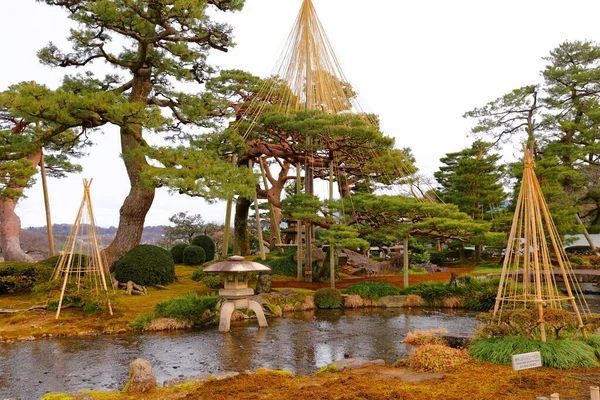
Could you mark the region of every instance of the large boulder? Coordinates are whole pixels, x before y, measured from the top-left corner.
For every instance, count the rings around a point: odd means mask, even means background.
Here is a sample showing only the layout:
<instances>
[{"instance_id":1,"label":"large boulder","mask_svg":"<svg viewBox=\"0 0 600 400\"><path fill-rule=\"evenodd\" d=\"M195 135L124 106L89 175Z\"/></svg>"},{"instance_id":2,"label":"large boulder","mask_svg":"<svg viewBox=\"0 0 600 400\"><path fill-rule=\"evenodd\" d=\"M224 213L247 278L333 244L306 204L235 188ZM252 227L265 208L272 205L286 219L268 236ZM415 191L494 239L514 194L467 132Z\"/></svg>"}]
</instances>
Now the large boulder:
<instances>
[{"instance_id":1,"label":"large boulder","mask_svg":"<svg viewBox=\"0 0 600 400\"><path fill-rule=\"evenodd\" d=\"M354 251L346 249L341 250L340 258L343 257L348 258L342 269L345 273L352 275L358 275L362 276L371 275L381 275L381 269L379 264L373 264L369 258L364 255Z\"/></svg>"},{"instance_id":2,"label":"large boulder","mask_svg":"<svg viewBox=\"0 0 600 400\"><path fill-rule=\"evenodd\" d=\"M129 380L125 387L124 392L134 394L144 393L158 386L153 369L148 361L140 358L138 358L129 365Z\"/></svg>"}]
</instances>

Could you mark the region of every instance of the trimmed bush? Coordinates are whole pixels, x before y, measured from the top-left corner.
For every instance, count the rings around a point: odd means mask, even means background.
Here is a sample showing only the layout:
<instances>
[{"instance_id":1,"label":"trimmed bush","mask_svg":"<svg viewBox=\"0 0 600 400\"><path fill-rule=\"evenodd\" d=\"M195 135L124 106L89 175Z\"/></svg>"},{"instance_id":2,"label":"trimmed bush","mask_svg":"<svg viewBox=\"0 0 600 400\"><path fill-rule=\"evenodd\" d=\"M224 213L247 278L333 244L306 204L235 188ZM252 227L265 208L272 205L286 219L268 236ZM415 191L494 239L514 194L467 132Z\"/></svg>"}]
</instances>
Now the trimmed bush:
<instances>
[{"instance_id":1,"label":"trimmed bush","mask_svg":"<svg viewBox=\"0 0 600 400\"><path fill-rule=\"evenodd\" d=\"M343 304L343 301L340 290L329 288L323 288L316 291L314 295L314 301L316 306L320 309L332 309L341 308Z\"/></svg>"},{"instance_id":2,"label":"trimmed bush","mask_svg":"<svg viewBox=\"0 0 600 400\"><path fill-rule=\"evenodd\" d=\"M173 282L175 278L174 262L170 252L157 246L143 244L137 246L131 250L116 263L115 272L115 278L121 282L126 282L130 280L140 285L153 285L158 284L165 285Z\"/></svg>"},{"instance_id":3,"label":"trimmed bush","mask_svg":"<svg viewBox=\"0 0 600 400\"><path fill-rule=\"evenodd\" d=\"M191 243L193 245L199 246L203 248L205 253L205 260L210 261L214 260L215 256L215 251L216 247L214 242L209 236L205 235L197 235L192 238Z\"/></svg>"},{"instance_id":4,"label":"trimmed bush","mask_svg":"<svg viewBox=\"0 0 600 400\"><path fill-rule=\"evenodd\" d=\"M401 292L400 288L388 283L382 282L358 282L341 291L345 294L356 295L372 300L376 300L382 297L386 296L395 295L399 295Z\"/></svg>"},{"instance_id":5,"label":"trimmed bush","mask_svg":"<svg viewBox=\"0 0 600 400\"><path fill-rule=\"evenodd\" d=\"M183 263L183 256L184 250L190 245L186 243L177 243L172 247L170 251L173 258L175 264L179 264Z\"/></svg>"},{"instance_id":6,"label":"trimmed bush","mask_svg":"<svg viewBox=\"0 0 600 400\"><path fill-rule=\"evenodd\" d=\"M492 338L478 341L470 347L469 354L476 359L497 364L511 365L512 354L518 354L537 351L541 352L543 366L562 369L579 368L589 368L598 366L594 348L582 342L567 340L556 340L545 342L534 340L529 340L522 338Z\"/></svg>"},{"instance_id":7,"label":"trimmed bush","mask_svg":"<svg viewBox=\"0 0 600 400\"><path fill-rule=\"evenodd\" d=\"M37 283L48 281L53 273L53 269L46 266L32 263L16 261L7 261L0 264L0 294L28 292L32 290L33 286Z\"/></svg>"},{"instance_id":8,"label":"trimmed bush","mask_svg":"<svg viewBox=\"0 0 600 400\"><path fill-rule=\"evenodd\" d=\"M195 245L189 245L184 249L183 254L183 264L193 266L197 265L201 265L205 261L206 257L205 251L202 247Z\"/></svg>"}]
</instances>

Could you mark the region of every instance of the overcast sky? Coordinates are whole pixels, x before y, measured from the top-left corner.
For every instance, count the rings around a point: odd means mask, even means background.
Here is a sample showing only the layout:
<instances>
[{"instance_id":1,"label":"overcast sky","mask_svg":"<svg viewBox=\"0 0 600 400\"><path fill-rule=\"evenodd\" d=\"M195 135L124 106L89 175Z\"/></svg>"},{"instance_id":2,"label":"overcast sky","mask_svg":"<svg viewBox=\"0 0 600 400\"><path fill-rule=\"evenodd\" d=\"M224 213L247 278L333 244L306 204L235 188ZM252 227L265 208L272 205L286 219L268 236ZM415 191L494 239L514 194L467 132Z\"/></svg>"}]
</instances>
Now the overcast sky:
<instances>
[{"instance_id":1,"label":"overcast sky","mask_svg":"<svg viewBox=\"0 0 600 400\"><path fill-rule=\"evenodd\" d=\"M600 15L600 2L589 0L552 1L530 0L481 1L455 0L404 1L390 0L313 0L315 6L346 76L359 94L362 108L379 115L384 133L395 138L397 147L411 147L421 171L430 175L439 167L439 159L449 152L458 151L470 145L473 139L467 135L473 122L461 118L464 113L521 86L541 82L540 73L546 63L541 59L565 40L596 40L600 32L594 16ZM65 70L46 67L37 63L36 52L50 40L65 45L69 22L64 12L32 0L2 0L0 91L19 81L33 80L55 87ZM84 170L82 174L49 181L53 223L73 223L83 193L81 178L94 178L91 191L97 222L100 226L117 226L119 208L129 189L124 167L120 158L118 130L108 128L96 139L97 145L82 162ZM272 72L300 7L302 0L246 0L246 6L241 12L225 17L233 27L237 47L225 54L216 54L208 60L222 68L240 68L265 78ZM224 221L225 204L206 205L201 199L170 195L161 188L146 219L146 225L167 224L170 216L179 211L201 214L206 221ZM41 186L39 182L25 193L29 197L20 201L17 211L24 227L45 225Z\"/></svg>"}]
</instances>

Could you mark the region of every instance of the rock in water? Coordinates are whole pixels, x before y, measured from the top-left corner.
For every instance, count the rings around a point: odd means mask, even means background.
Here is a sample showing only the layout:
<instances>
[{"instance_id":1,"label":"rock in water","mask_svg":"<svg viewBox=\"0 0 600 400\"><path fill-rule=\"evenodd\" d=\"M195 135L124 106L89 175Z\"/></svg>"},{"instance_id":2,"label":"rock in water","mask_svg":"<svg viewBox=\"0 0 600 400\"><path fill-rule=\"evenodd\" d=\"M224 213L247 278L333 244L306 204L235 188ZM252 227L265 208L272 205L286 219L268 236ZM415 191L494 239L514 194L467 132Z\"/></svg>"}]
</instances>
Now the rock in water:
<instances>
[{"instance_id":1,"label":"rock in water","mask_svg":"<svg viewBox=\"0 0 600 400\"><path fill-rule=\"evenodd\" d=\"M257 294L268 293L271 291L272 286L272 282L271 275L262 273L259 276L257 284L255 293Z\"/></svg>"},{"instance_id":2,"label":"rock in water","mask_svg":"<svg viewBox=\"0 0 600 400\"><path fill-rule=\"evenodd\" d=\"M138 358L129 365L129 381L125 387L125 392L130 393L143 393L156 387L157 387L156 377L150 363L146 360Z\"/></svg>"}]
</instances>

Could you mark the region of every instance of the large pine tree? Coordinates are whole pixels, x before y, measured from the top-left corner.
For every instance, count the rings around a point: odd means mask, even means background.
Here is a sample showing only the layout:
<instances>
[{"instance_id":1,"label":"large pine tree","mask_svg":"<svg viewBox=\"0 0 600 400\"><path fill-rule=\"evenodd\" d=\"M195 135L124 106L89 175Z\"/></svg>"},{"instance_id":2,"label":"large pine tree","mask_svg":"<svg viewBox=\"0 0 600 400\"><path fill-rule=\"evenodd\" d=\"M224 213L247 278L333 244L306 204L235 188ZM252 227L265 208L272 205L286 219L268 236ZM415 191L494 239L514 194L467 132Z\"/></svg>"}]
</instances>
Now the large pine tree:
<instances>
[{"instance_id":1,"label":"large pine tree","mask_svg":"<svg viewBox=\"0 0 600 400\"><path fill-rule=\"evenodd\" d=\"M110 124L119 126L122 155L130 183L130 190L120 210L120 219L115 239L106 250L107 259L111 264L140 242L145 218L154 198L155 188L159 186L177 186L181 192L209 196L221 196L205 189L206 185L225 183L230 194L235 184L254 186L251 177L227 170L229 163L217 157L223 152L216 148L197 153L195 146L159 147L150 145L145 138L148 131L160 132L175 138L188 138L196 131L188 127L214 128L219 118L226 116L210 95L200 92L201 85L214 71L206 62L210 50L226 51L232 44L230 26L211 20L210 10L228 12L242 9L244 0L209 0L199 1L177 0L45 0L46 5L64 8L75 25L70 34L71 50L63 53L52 42L38 53L41 61L49 66L78 68L83 73L65 78L62 88L52 91L31 83L19 84L0 97L1 105L15 115L28 121L45 120L57 129L45 132L35 140L42 141L68 127L79 126L84 130ZM149 165L147 158L158 159L167 168L156 168ZM211 143L210 138L201 142L204 151ZM112 68L112 75L105 75L107 68L103 64ZM181 92L182 87L196 92Z\"/></svg>"}]
</instances>

